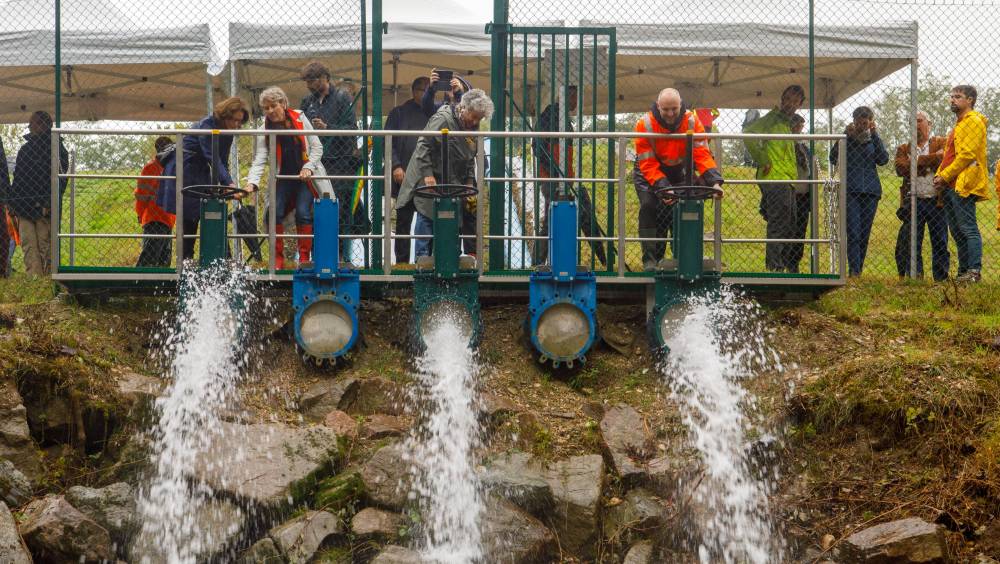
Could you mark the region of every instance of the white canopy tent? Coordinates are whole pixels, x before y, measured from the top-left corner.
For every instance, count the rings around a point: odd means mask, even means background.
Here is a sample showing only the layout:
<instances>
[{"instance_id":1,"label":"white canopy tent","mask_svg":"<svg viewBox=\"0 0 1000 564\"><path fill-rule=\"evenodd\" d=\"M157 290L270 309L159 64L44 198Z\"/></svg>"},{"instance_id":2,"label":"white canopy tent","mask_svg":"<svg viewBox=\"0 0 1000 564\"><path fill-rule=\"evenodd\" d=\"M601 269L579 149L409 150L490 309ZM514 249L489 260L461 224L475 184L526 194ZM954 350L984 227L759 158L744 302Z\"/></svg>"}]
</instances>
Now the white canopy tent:
<instances>
[{"instance_id":1,"label":"white canopy tent","mask_svg":"<svg viewBox=\"0 0 1000 564\"><path fill-rule=\"evenodd\" d=\"M159 121L185 119L205 112L210 84L205 65L210 59L210 42L207 24L143 29L129 21L114 5L104 0L79 0L63 3L61 43L62 83L62 116L64 120L122 119ZM29 112L38 110L54 111L55 18L50 0L7 0L0 7L6 17L0 24L0 122L25 122Z\"/></svg>"},{"instance_id":2,"label":"white canopy tent","mask_svg":"<svg viewBox=\"0 0 1000 564\"><path fill-rule=\"evenodd\" d=\"M418 76L427 75L432 67L452 69L478 87L489 88L491 39L485 32L486 22L455 0L442 0L429 11L425 5L403 0L383 0L383 13L388 29L383 36L383 93L386 97L384 110L391 108L397 88L403 92L400 102L409 95L408 85ZM231 23L229 29L229 59L234 66L241 91L251 95L271 85L282 86L294 102L306 93L299 76L300 68L311 60L320 60L330 69L336 79L348 79L355 84L361 84L361 41L357 22L324 23L311 22L303 24ZM369 22L366 35L370 66L372 28ZM447 14L448 24L440 23L442 14Z\"/></svg>"},{"instance_id":3,"label":"white canopy tent","mask_svg":"<svg viewBox=\"0 0 1000 564\"><path fill-rule=\"evenodd\" d=\"M657 25L581 21L582 26L615 27L617 35L616 82L617 112L644 111L650 106L660 89L670 86L678 88L691 105L722 108L770 108L776 104L783 89L792 83L809 88L808 26L754 23L706 23L684 24L684 33L672 33ZM816 26L814 44L815 62L816 108L832 108L853 95L914 61L918 53L917 22L899 22L890 25L870 26Z\"/></svg>"}]
</instances>

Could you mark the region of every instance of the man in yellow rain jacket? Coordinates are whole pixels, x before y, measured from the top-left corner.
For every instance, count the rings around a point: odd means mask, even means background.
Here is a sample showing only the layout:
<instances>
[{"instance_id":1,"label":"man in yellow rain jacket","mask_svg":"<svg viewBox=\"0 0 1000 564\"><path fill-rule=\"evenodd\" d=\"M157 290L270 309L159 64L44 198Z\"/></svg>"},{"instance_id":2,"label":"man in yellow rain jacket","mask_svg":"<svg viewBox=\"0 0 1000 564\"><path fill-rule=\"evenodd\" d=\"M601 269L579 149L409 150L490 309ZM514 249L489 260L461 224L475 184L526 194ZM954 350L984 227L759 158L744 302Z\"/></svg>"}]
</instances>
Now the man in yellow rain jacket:
<instances>
[{"instance_id":1,"label":"man in yellow rain jacket","mask_svg":"<svg viewBox=\"0 0 1000 564\"><path fill-rule=\"evenodd\" d=\"M955 126L948 136L944 157L934 179L934 185L943 192L946 218L958 251L958 282L977 282L981 279L982 257L982 238L978 227L975 207L976 201L989 199L988 186L988 170L986 160L986 144L987 118L974 110L978 91L971 85L957 85L950 92L950 107L957 117Z\"/></svg>"}]
</instances>

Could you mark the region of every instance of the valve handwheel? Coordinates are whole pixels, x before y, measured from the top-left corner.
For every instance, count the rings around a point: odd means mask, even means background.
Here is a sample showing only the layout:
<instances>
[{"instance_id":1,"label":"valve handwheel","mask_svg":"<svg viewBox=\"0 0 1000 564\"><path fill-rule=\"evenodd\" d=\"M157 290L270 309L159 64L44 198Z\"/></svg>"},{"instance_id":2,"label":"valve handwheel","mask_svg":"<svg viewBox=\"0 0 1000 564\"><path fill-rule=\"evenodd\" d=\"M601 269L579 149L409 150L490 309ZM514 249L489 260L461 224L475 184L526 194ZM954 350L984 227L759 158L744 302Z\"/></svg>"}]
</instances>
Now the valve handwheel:
<instances>
[{"instance_id":1,"label":"valve handwheel","mask_svg":"<svg viewBox=\"0 0 1000 564\"><path fill-rule=\"evenodd\" d=\"M219 200L229 200L233 199L238 195L245 193L242 189L234 186L216 185L193 185L184 187L180 190L184 195L199 199L206 200L218 199Z\"/></svg>"},{"instance_id":2,"label":"valve handwheel","mask_svg":"<svg viewBox=\"0 0 1000 564\"><path fill-rule=\"evenodd\" d=\"M438 199L453 198L462 198L474 196L478 195L478 189L474 187L460 184L437 184L435 185L422 185L414 188L414 192L417 197Z\"/></svg>"},{"instance_id":3,"label":"valve handwheel","mask_svg":"<svg viewBox=\"0 0 1000 564\"><path fill-rule=\"evenodd\" d=\"M705 200L717 197L723 195L723 189L717 185L712 186L692 185L687 186L669 186L660 188L655 191L656 195L662 199L693 200Z\"/></svg>"}]
</instances>

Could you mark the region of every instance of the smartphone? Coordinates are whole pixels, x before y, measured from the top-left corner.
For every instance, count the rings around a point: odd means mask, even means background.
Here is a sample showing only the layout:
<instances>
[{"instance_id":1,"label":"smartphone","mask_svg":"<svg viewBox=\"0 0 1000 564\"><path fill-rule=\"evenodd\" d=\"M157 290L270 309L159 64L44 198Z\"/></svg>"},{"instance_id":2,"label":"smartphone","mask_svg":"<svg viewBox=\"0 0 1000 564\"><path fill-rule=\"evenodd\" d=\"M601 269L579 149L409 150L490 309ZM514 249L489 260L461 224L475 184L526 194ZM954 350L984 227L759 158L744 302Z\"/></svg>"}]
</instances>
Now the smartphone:
<instances>
[{"instance_id":1,"label":"smartphone","mask_svg":"<svg viewBox=\"0 0 1000 564\"><path fill-rule=\"evenodd\" d=\"M434 91L451 91L451 86L450 84L453 77L453 70L445 70L437 69L438 79L434 84Z\"/></svg>"}]
</instances>

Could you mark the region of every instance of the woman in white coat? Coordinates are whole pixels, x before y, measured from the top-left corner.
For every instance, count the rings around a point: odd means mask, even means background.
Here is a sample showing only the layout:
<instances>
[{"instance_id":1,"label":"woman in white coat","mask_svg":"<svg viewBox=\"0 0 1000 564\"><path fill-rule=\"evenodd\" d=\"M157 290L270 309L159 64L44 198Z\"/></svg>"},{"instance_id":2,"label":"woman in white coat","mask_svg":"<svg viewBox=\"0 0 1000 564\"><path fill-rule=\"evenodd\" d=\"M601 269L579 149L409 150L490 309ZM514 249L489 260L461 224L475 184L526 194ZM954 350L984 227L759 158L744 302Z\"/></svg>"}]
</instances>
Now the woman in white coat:
<instances>
[{"instance_id":1,"label":"woman in white coat","mask_svg":"<svg viewBox=\"0 0 1000 564\"><path fill-rule=\"evenodd\" d=\"M269 87L260 94L259 102L265 117L265 129L290 130L301 130L303 135L280 135L276 137L276 174L296 178L278 179L275 193L276 229L279 250L284 230L281 219L294 208L297 234L311 236L298 239L299 261L305 262L310 260L312 248L313 218L313 200L323 193L328 193L333 197L332 185L328 180L312 178L326 175L321 159L323 149L318 137L307 133L313 129L309 121L301 112L290 109L287 95L279 87ZM269 154L269 136L257 136L255 156L248 174L246 191L254 191L258 189ZM278 252L276 258L276 269L285 269L283 253Z\"/></svg>"}]
</instances>

